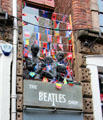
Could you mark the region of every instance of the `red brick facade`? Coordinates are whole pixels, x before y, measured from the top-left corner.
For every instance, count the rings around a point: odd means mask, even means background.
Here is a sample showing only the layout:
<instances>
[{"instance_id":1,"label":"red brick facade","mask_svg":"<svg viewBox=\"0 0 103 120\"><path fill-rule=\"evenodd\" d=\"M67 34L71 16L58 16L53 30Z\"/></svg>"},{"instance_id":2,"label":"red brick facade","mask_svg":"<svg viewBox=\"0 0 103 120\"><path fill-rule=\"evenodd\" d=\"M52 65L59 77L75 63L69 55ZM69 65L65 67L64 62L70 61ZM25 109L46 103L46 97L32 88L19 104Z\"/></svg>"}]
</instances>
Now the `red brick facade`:
<instances>
[{"instance_id":1,"label":"red brick facade","mask_svg":"<svg viewBox=\"0 0 103 120\"><path fill-rule=\"evenodd\" d=\"M60 13L69 15L71 12L72 16L73 24L74 29L80 29L87 28L87 29L92 27L91 15L90 6L90 0L85 0L87 1L81 0L63 0L65 1L61 0L55 0L55 7L54 11ZM3 0L1 1L2 7L2 9L7 12L11 15L12 13L12 0ZM18 17L21 17L22 9L22 1L20 0L18 0Z\"/></svg>"},{"instance_id":2,"label":"red brick facade","mask_svg":"<svg viewBox=\"0 0 103 120\"><path fill-rule=\"evenodd\" d=\"M1 0L1 6L3 11L9 13L7 14L12 15L12 8L13 4L12 6L12 0ZM17 0L17 7L18 13L18 17L22 17L22 0Z\"/></svg>"},{"instance_id":3,"label":"red brick facade","mask_svg":"<svg viewBox=\"0 0 103 120\"><path fill-rule=\"evenodd\" d=\"M92 21L91 17L90 4L90 0L72 0L72 16L74 29L77 29L90 28L92 27Z\"/></svg>"},{"instance_id":4,"label":"red brick facade","mask_svg":"<svg viewBox=\"0 0 103 120\"><path fill-rule=\"evenodd\" d=\"M10 16L12 13L12 0L1 0L1 4L3 11L7 12Z\"/></svg>"},{"instance_id":5,"label":"red brick facade","mask_svg":"<svg viewBox=\"0 0 103 120\"><path fill-rule=\"evenodd\" d=\"M22 0L17 0L17 4L18 10L17 8L18 12L18 17L20 17L21 19L22 15Z\"/></svg>"},{"instance_id":6,"label":"red brick facade","mask_svg":"<svg viewBox=\"0 0 103 120\"><path fill-rule=\"evenodd\" d=\"M73 1L69 0L55 0L55 10L54 11L59 13L69 15L71 12L71 4L72 6L71 2Z\"/></svg>"}]
</instances>

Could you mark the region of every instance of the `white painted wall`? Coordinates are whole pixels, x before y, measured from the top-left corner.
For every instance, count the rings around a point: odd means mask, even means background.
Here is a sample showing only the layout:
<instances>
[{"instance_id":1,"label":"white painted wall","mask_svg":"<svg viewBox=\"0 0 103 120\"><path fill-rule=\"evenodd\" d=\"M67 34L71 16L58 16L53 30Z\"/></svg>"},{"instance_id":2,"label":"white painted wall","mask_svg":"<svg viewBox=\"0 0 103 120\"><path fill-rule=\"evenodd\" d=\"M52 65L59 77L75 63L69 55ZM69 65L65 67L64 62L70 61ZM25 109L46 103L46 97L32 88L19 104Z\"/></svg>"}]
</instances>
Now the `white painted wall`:
<instances>
[{"instance_id":1,"label":"white painted wall","mask_svg":"<svg viewBox=\"0 0 103 120\"><path fill-rule=\"evenodd\" d=\"M10 69L12 58L12 54L11 52L10 56L6 56L2 53L1 46L0 49L0 120L10 120Z\"/></svg>"},{"instance_id":2,"label":"white painted wall","mask_svg":"<svg viewBox=\"0 0 103 120\"><path fill-rule=\"evenodd\" d=\"M93 108L94 116L94 120L103 120L102 115L101 104L100 95L99 80L98 75L98 71L97 67L100 66L102 66L103 68L103 55L100 56L98 55L99 56L95 55L93 56L92 54L91 56L87 56L86 58L87 68L91 69L90 70L91 76L91 85L93 97Z\"/></svg>"}]
</instances>

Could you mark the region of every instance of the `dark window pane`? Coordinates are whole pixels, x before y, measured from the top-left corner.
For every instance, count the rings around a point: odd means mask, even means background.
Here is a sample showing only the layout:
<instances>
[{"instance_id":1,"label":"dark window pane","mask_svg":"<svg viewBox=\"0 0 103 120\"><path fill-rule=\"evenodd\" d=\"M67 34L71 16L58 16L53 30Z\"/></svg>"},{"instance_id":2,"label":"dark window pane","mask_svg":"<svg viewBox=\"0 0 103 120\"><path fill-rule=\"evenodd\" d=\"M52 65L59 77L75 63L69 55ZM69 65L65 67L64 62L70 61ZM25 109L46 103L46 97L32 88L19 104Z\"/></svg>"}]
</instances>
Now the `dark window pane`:
<instances>
[{"instance_id":1,"label":"dark window pane","mask_svg":"<svg viewBox=\"0 0 103 120\"><path fill-rule=\"evenodd\" d=\"M25 111L24 110L23 117L24 119L22 120L83 120L83 114L75 112L76 111L72 112L67 111L61 112L58 111L54 112L50 112L49 110L47 111L43 110L45 111L41 111L37 110L39 111L31 110L30 109Z\"/></svg>"},{"instance_id":2,"label":"dark window pane","mask_svg":"<svg viewBox=\"0 0 103 120\"><path fill-rule=\"evenodd\" d=\"M101 32L103 32L103 27L100 27Z\"/></svg>"}]
</instances>

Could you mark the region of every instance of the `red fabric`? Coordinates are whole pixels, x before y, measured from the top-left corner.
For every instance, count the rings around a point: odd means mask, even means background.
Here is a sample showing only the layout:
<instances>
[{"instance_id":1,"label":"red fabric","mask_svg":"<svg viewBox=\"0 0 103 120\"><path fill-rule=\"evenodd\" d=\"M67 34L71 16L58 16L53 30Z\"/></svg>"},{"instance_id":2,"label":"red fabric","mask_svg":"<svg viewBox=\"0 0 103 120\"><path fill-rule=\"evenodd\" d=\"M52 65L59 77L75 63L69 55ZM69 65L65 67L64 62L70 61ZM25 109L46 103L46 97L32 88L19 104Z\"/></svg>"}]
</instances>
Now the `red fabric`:
<instances>
[{"instance_id":1,"label":"red fabric","mask_svg":"<svg viewBox=\"0 0 103 120\"><path fill-rule=\"evenodd\" d=\"M60 36L57 36L57 43L60 43Z\"/></svg>"},{"instance_id":2,"label":"red fabric","mask_svg":"<svg viewBox=\"0 0 103 120\"><path fill-rule=\"evenodd\" d=\"M58 45L61 50L63 51L63 44L60 44Z\"/></svg>"},{"instance_id":3,"label":"red fabric","mask_svg":"<svg viewBox=\"0 0 103 120\"><path fill-rule=\"evenodd\" d=\"M71 52L70 51L67 55L67 59L70 60L72 60L73 56Z\"/></svg>"},{"instance_id":4,"label":"red fabric","mask_svg":"<svg viewBox=\"0 0 103 120\"><path fill-rule=\"evenodd\" d=\"M42 82L48 82L48 78L44 77L43 78Z\"/></svg>"},{"instance_id":5,"label":"red fabric","mask_svg":"<svg viewBox=\"0 0 103 120\"><path fill-rule=\"evenodd\" d=\"M74 84L72 83L67 84L70 86L74 86Z\"/></svg>"},{"instance_id":6,"label":"red fabric","mask_svg":"<svg viewBox=\"0 0 103 120\"><path fill-rule=\"evenodd\" d=\"M100 94L101 101L103 101L103 94Z\"/></svg>"},{"instance_id":7,"label":"red fabric","mask_svg":"<svg viewBox=\"0 0 103 120\"><path fill-rule=\"evenodd\" d=\"M69 40L69 44L73 43L71 42L73 41Z\"/></svg>"},{"instance_id":8,"label":"red fabric","mask_svg":"<svg viewBox=\"0 0 103 120\"><path fill-rule=\"evenodd\" d=\"M69 44L68 48L71 53L72 50L72 44Z\"/></svg>"},{"instance_id":9,"label":"red fabric","mask_svg":"<svg viewBox=\"0 0 103 120\"><path fill-rule=\"evenodd\" d=\"M46 56L47 56L47 49L43 48L45 49L42 49L42 54Z\"/></svg>"},{"instance_id":10,"label":"red fabric","mask_svg":"<svg viewBox=\"0 0 103 120\"><path fill-rule=\"evenodd\" d=\"M65 14L62 19L63 22L65 22L66 18Z\"/></svg>"},{"instance_id":11,"label":"red fabric","mask_svg":"<svg viewBox=\"0 0 103 120\"><path fill-rule=\"evenodd\" d=\"M23 26L28 25L28 23L23 21L22 24Z\"/></svg>"},{"instance_id":12,"label":"red fabric","mask_svg":"<svg viewBox=\"0 0 103 120\"><path fill-rule=\"evenodd\" d=\"M70 23L67 23L66 29L69 30L67 29L71 30L72 29L72 25L71 27Z\"/></svg>"},{"instance_id":13,"label":"red fabric","mask_svg":"<svg viewBox=\"0 0 103 120\"><path fill-rule=\"evenodd\" d=\"M55 20L54 23L54 28L57 28L57 24Z\"/></svg>"},{"instance_id":14,"label":"red fabric","mask_svg":"<svg viewBox=\"0 0 103 120\"><path fill-rule=\"evenodd\" d=\"M53 13L51 19L55 21L57 16L57 14L55 13Z\"/></svg>"},{"instance_id":15,"label":"red fabric","mask_svg":"<svg viewBox=\"0 0 103 120\"><path fill-rule=\"evenodd\" d=\"M35 16L35 17L37 21L38 23L39 21L39 17Z\"/></svg>"},{"instance_id":16,"label":"red fabric","mask_svg":"<svg viewBox=\"0 0 103 120\"><path fill-rule=\"evenodd\" d=\"M73 72L72 74L72 71L69 66L66 66L66 68L69 74L68 73L67 78L70 78L70 74L72 77Z\"/></svg>"},{"instance_id":17,"label":"red fabric","mask_svg":"<svg viewBox=\"0 0 103 120\"><path fill-rule=\"evenodd\" d=\"M47 48L47 43L43 43L43 48Z\"/></svg>"},{"instance_id":18,"label":"red fabric","mask_svg":"<svg viewBox=\"0 0 103 120\"><path fill-rule=\"evenodd\" d=\"M27 14L26 13L22 13L22 16L27 16Z\"/></svg>"},{"instance_id":19,"label":"red fabric","mask_svg":"<svg viewBox=\"0 0 103 120\"><path fill-rule=\"evenodd\" d=\"M24 48L23 53L24 57L28 57L29 52L28 49Z\"/></svg>"}]
</instances>

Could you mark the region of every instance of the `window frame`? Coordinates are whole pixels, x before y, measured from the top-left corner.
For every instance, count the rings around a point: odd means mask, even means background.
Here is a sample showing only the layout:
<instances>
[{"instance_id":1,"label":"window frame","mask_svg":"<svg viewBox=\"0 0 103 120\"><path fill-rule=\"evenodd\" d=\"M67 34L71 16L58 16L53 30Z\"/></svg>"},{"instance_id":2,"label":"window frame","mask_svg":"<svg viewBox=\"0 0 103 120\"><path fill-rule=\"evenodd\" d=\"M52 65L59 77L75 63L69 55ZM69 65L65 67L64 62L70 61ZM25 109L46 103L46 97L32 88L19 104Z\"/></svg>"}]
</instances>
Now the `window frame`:
<instances>
[{"instance_id":1,"label":"window frame","mask_svg":"<svg viewBox=\"0 0 103 120\"><path fill-rule=\"evenodd\" d=\"M103 22L101 25L101 20L103 19L103 8L101 7L103 4L103 0L98 0L98 10L99 22L99 27L101 32L103 32ZM100 16L101 14L102 16L102 17ZM102 9L101 10L101 8L102 8Z\"/></svg>"}]
</instances>

